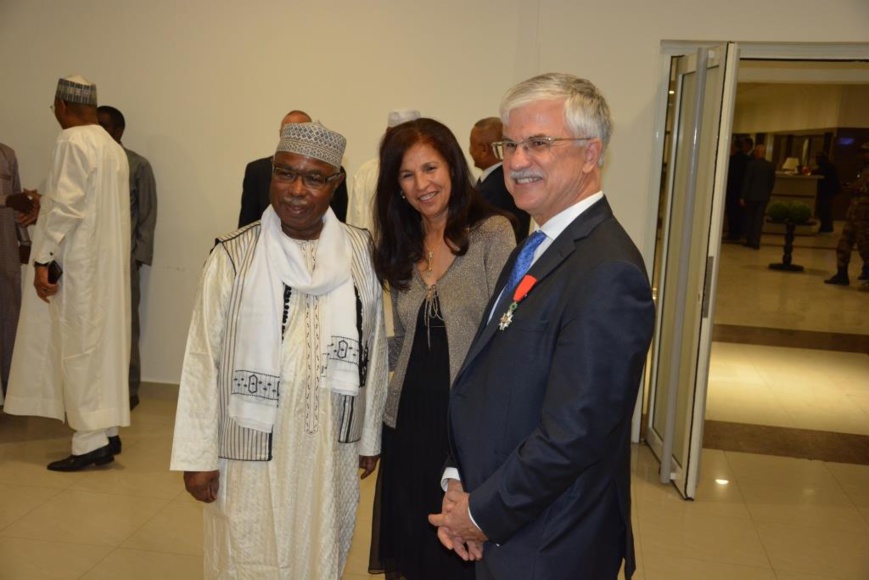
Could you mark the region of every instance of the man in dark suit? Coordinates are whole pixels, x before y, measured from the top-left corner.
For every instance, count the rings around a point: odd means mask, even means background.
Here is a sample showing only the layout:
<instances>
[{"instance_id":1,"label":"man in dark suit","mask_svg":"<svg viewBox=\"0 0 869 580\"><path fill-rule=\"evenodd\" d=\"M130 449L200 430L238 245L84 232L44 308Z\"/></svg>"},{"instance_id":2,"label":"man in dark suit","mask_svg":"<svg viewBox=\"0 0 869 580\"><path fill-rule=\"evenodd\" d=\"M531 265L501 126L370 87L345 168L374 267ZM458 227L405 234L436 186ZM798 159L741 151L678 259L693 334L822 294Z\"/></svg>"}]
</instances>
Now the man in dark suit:
<instances>
[{"instance_id":1,"label":"man in dark suit","mask_svg":"<svg viewBox=\"0 0 869 580\"><path fill-rule=\"evenodd\" d=\"M733 242L739 241L743 232L742 215L743 210L740 204L740 200L745 169L750 157L742 152L740 140L734 138L731 143L731 149L728 167L725 201L725 212L728 229L727 240Z\"/></svg>"},{"instance_id":2,"label":"man in dark suit","mask_svg":"<svg viewBox=\"0 0 869 580\"><path fill-rule=\"evenodd\" d=\"M238 224L239 228L259 220L265 210L270 205L269 195L272 170L272 156L251 161L246 167L243 183L243 190ZM336 189L330 204L333 211L340 221L344 222L346 218L348 202L348 193L346 183L346 172L342 166L340 172L345 173L345 177ZM311 117L302 111L293 110L282 119L280 127L290 123L300 123L311 122Z\"/></svg>"},{"instance_id":3,"label":"man in dark suit","mask_svg":"<svg viewBox=\"0 0 869 580\"><path fill-rule=\"evenodd\" d=\"M477 562L477 578L493 579L534 578L582 580L615 579L624 559L626 579L635 571L630 502L630 441L631 419L654 326L654 308L643 259L614 216L601 190L601 164L612 126L606 100L590 82L565 74L546 74L521 83L506 93L501 105L505 141L495 145L504 160L507 185L519 208L528 211L540 227L508 260L471 347L450 393L449 429L453 467L444 472L446 492L441 513L430 516L444 545Z\"/></svg>"},{"instance_id":4,"label":"man in dark suit","mask_svg":"<svg viewBox=\"0 0 869 580\"><path fill-rule=\"evenodd\" d=\"M501 120L495 116L479 120L472 129L470 136L470 144L469 151L476 167L483 171L476 185L476 189L491 204L516 218L513 224L517 243L521 242L528 236L530 227L530 215L517 207L505 184L503 167L502 163L493 151L492 144L501 140L503 128Z\"/></svg>"},{"instance_id":5,"label":"man in dark suit","mask_svg":"<svg viewBox=\"0 0 869 580\"><path fill-rule=\"evenodd\" d=\"M759 250L766 208L770 200L775 181L775 169L773 164L765 158L765 147L762 143L754 148L753 157L746 165L740 202L744 209L744 227L746 242L742 245Z\"/></svg>"}]
</instances>

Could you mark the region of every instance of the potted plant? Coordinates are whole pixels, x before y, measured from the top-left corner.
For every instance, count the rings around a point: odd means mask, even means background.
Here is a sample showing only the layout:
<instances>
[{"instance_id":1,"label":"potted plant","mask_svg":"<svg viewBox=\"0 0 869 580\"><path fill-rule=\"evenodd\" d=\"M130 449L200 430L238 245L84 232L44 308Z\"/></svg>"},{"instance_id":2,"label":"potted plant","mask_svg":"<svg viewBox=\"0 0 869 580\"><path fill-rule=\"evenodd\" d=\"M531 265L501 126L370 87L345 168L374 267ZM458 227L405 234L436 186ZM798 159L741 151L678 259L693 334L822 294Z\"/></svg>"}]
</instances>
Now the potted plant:
<instances>
[{"instance_id":1,"label":"potted plant","mask_svg":"<svg viewBox=\"0 0 869 580\"><path fill-rule=\"evenodd\" d=\"M811 223L812 209L807 205L800 202L791 202L777 201L770 204L767 210L769 221L785 225L785 230L783 254L781 263L769 263L769 269L792 272L800 272L804 270L803 266L793 264L792 259L794 232L797 225L807 225Z\"/></svg>"}]
</instances>

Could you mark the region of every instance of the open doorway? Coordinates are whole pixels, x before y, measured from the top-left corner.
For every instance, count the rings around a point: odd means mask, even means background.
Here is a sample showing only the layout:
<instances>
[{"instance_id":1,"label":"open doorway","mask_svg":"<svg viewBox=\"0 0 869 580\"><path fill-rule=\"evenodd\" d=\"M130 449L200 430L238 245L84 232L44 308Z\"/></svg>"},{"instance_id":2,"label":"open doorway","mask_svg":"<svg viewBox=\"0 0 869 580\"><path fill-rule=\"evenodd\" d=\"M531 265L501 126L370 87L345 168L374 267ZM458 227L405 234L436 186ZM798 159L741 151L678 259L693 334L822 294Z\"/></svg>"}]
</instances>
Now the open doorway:
<instances>
[{"instance_id":1,"label":"open doorway","mask_svg":"<svg viewBox=\"0 0 869 580\"><path fill-rule=\"evenodd\" d=\"M805 175L817 168L816 154L824 153L836 168L843 191L862 169L860 148L869 138L869 63L856 61L740 60L732 132L736 139L747 138L766 145L766 155L778 172L771 202L798 202L810 206L814 223L801 229L794 238L792 261L805 267L802 272L772 271L768 265L782 262L785 238L782 226L766 223L759 251L726 241L721 247L707 397L704 447L852 463L869 463L869 315L869 295L859 292L862 261L855 249L850 263L850 286L823 283L836 272L836 248L850 199L842 190L833 200L833 232L819 232L817 193L820 177Z\"/></svg>"},{"instance_id":2,"label":"open doorway","mask_svg":"<svg viewBox=\"0 0 869 580\"><path fill-rule=\"evenodd\" d=\"M661 463L659 473L661 482L671 481L685 498L693 498L701 467L700 460L703 445L715 317L724 220L724 198L740 59L798 61L869 61L869 44L836 44L693 43L663 42L654 153L657 161L668 160L669 167L658 163L650 175L649 190L652 206L661 209L649 215L649 230L658 232L654 240L647 240L646 255L655 257L652 275L655 286L658 319L647 378L645 439ZM674 90L676 121L668 134L667 114L668 92ZM659 229L651 221L661 219Z\"/></svg>"}]
</instances>

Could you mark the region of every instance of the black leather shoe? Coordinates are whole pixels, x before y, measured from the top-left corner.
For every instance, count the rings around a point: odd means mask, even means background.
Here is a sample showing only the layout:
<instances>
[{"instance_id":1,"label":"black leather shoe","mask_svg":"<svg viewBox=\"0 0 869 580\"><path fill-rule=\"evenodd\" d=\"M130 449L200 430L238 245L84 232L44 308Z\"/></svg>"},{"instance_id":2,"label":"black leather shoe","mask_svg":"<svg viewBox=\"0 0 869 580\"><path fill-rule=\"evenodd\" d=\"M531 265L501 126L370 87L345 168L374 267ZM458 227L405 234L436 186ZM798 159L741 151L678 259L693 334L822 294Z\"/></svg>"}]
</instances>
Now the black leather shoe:
<instances>
[{"instance_id":1,"label":"black leather shoe","mask_svg":"<svg viewBox=\"0 0 869 580\"><path fill-rule=\"evenodd\" d=\"M110 450L113 455L117 455L121 454L122 448L122 444L120 436L110 436L108 438Z\"/></svg>"},{"instance_id":2,"label":"black leather shoe","mask_svg":"<svg viewBox=\"0 0 869 580\"><path fill-rule=\"evenodd\" d=\"M48 470L64 472L71 472L78 471L91 465L104 465L112 462L114 459L110 444L85 454L79 455L71 455L64 459L50 463L47 467Z\"/></svg>"},{"instance_id":3,"label":"black leather shoe","mask_svg":"<svg viewBox=\"0 0 869 580\"><path fill-rule=\"evenodd\" d=\"M839 285L848 286L850 282L848 276L840 273L837 273L830 278L825 280L825 284L835 285Z\"/></svg>"},{"instance_id":4,"label":"black leather shoe","mask_svg":"<svg viewBox=\"0 0 869 580\"><path fill-rule=\"evenodd\" d=\"M131 411L135 409L139 404L140 400L138 395L134 395L130 397L129 401L130 405L130 409Z\"/></svg>"}]
</instances>

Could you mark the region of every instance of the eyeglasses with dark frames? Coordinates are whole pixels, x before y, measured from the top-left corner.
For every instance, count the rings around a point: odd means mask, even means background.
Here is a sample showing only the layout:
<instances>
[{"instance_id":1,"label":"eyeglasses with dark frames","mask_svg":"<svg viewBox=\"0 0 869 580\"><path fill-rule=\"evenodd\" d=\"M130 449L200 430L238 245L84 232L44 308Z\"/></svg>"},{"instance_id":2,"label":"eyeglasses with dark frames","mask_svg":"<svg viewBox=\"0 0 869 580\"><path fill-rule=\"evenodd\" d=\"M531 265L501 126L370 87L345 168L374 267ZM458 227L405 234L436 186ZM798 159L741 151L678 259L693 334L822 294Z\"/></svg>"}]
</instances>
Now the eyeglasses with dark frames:
<instances>
[{"instance_id":1,"label":"eyeglasses with dark frames","mask_svg":"<svg viewBox=\"0 0 869 580\"><path fill-rule=\"evenodd\" d=\"M502 160L515 154L517 148L521 146L525 155L538 156L548 153L554 143L564 141L587 141L593 139L592 137L570 138L560 138L544 136L535 136L519 141L515 141L507 139L495 142L491 144L493 152L498 159Z\"/></svg>"},{"instance_id":2,"label":"eyeglasses with dark frames","mask_svg":"<svg viewBox=\"0 0 869 580\"><path fill-rule=\"evenodd\" d=\"M288 167L279 165L273 165L272 172L274 177L279 181L286 183L293 183L300 177L304 185L309 188L314 189L320 189L326 186L326 184L335 180L341 175L340 171L328 177L318 173L300 173Z\"/></svg>"}]
</instances>

